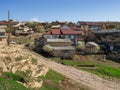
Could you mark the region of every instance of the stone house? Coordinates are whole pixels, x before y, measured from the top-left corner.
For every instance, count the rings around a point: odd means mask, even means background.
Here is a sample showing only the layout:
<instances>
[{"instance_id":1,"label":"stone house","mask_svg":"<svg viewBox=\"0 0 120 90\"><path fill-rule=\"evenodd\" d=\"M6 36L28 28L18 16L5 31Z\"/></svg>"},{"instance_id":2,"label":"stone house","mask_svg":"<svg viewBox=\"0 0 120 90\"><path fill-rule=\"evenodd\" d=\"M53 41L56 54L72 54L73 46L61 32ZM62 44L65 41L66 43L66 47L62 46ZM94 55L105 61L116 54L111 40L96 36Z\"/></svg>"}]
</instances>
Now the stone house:
<instances>
[{"instance_id":1,"label":"stone house","mask_svg":"<svg viewBox=\"0 0 120 90\"><path fill-rule=\"evenodd\" d=\"M103 29L102 28L102 24L98 22L78 22L78 23L81 28L81 30L86 31L95 31Z\"/></svg>"},{"instance_id":2,"label":"stone house","mask_svg":"<svg viewBox=\"0 0 120 90\"><path fill-rule=\"evenodd\" d=\"M4 29L0 29L0 41L6 42L7 41L6 30Z\"/></svg>"},{"instance_id":3,"label":"stone house","mask_svg":"<svg viewBox=\"0 0 120 90\"><path fill-rule=\"evenodd\" d=\"M73 58L75 54L75 49L72 45L71 47L72 43L70 39L46 39L45 44L46 45L50 45L50 46L52 50L50 54L56 57L65 58Z\"/></svg>"}]
</instances>

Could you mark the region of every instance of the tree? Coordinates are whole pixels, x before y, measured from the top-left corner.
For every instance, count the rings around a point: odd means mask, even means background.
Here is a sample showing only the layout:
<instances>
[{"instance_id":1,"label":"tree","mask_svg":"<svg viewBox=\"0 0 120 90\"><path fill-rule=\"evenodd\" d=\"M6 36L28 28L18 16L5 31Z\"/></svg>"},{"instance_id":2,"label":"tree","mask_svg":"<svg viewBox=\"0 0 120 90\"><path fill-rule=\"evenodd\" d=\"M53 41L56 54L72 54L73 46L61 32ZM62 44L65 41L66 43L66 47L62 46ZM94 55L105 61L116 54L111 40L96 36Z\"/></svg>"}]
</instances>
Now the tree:
<instances>
[{"instance_id":1,"label":"tree","mask_svg":"<svg viewBox=\"0 0 120 90\"><path fill-rule=\"evenodd\" d=\"M105 28L110 29L115 29L115 25L109 24L105 26L107 27Z\"/></svg>"},{"instance_id":2,"label":"tree","mask_svg":"<svg viewBox=\"0 0 120 90\"><path fill-rule=\"evenodd\" d=\"M44 28L47 30L51 27L51 24L47 22L46 23L46 24Z\"/></svg>"}]
</instances>

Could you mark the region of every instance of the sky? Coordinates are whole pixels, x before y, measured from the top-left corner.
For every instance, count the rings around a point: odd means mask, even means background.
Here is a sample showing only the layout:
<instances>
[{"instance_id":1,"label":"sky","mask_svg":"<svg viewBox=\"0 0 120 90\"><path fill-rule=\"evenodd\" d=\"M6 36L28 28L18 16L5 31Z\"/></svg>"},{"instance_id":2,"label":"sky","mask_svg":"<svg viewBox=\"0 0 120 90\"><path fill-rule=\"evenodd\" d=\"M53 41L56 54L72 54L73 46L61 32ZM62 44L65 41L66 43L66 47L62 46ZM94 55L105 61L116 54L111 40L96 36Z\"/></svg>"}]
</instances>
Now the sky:
<instances>
[{"instance_id":1,"label":"sky","mask_svg":"<svg viewBox=\"0 0 120 90\"><path fill-rule=\"evenodd\" d=\"M120 0L0 0L0 20L7 20L8 14L7 14L9 9L10 13L10 18L14 20L23 21L39 21L44 22L61 21L70 21L74 22L81 21L116 21L120 21Z\"/></svg>"}]
</instances>

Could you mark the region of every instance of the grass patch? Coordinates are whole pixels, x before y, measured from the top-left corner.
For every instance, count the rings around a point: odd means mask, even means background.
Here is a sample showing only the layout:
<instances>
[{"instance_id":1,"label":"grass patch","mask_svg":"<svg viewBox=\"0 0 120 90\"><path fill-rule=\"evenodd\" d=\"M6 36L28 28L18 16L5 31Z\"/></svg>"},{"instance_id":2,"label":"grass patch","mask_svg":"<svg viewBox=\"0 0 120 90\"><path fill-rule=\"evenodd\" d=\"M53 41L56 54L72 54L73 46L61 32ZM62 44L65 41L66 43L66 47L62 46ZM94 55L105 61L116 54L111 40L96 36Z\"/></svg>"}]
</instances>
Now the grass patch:
<instances>
[{"instance_id":1,"label":"grass patch","mask_svg":"<svg viewBox=\"0 0 120 90\"><path fill-rule=\"evenodd\" d=\"M42 78L44 82L43 85L40 90L60 90L59 81L64 79L64 77L60 74L52 70L49 70L46 75L44 78L44 76L40 76L40 78ZM47 79L47 83L46 81Z\"/></svg>"},{"instance_id":2,"label":"grass patch","mask_svg":"<svg viewBox=\"0 0 120 90\"><path fill-rule=\"evenodd\" d=\"M112 67L107 66L99 65L99 67L95 69L86 68L82 70L85 70L92 73L102 77L105 78L119 78L120 80L120 70Z\"/></svg>"},{"instance_id":3,"label":"grass patch","mask_svg":"<svg viewBox=\"0 0 120 90\"><path fill-rule=\"evenodd\" d=\"M17 61L20 61L24 58L22 56L18 56L14 59Z\"/></svg>"},{"instance_id":4,"label":"grass patch","mask_svg":"<svg viewBox=\"0 0 120 90\"><path fill-rule=\"evenodd\" d=\"M51 80L57 83L61 80L65 79L64 78L62 75L52 70L49 70L46 75L44 78L44 76L40 76L40 78L48 80Z\"/></svg>"},{"instance_id":5,"label":"grass patch","mask_svg":"<svg viewBox=\"0 0 120 90\"><path fill-rule=\"evenodd\" d=\"M52 83L50 84L46 82L45 81L40 89L41 90L59 90L59 86L55 84L53 85Z\"/></svg>"},{"instance_id":6,"label":"grass patch","mask_svg":"<svg viewBox=\"0 0 120 90\"><path fill-rule=\"evenodd\" d=\"M119 67L118 69L113 67L104 65L90 61L80 61L66 60L62 60L59 58L50 58L53 60L64 65L69 65L81 70L84 70L97 75L104 78L109 78L107 79L112 78L116 78L120 79L120 71ZM79 67L83 65L84 66L95 66L93 67L86 67L88 68L84 67L86 68L82 67Z\"/></svg>"},{"instance_id":7,"label":"grass patch","mask_svg":"<svg viewBox=\"0 0 120 90\"><path fill-rule=\"evenodd\" d=\"M68 60L61 60L61 62L60 60L61 64L67 65L74 66L78 65L78 62L76 62Z\"/></svg>"},{"instance_id":8,"label":"grass patch","mask_svg":"<svg viewBox=\"0 0 120 90\"><path fill-rule=\"evenodd\" d=\"M64 65L69 65L75 67L77 67L79 65L98 65L90 61L79 61L67 60L62 60L59 58L50 58L56 62L60 63Z\"/></svg>"},{"instance_id":9,"label":"grass patch","mask_svg":"<svg viewBox=\"0 0 120 90\"><path fill-rule=\"evenodd\" d=\"M21 77L18 75L14 74L11 72L4 72L4 76L8 78L12 79L16 81L20 81Z\"/></svg>"},{"instance_id":10,"label":"grass patch","mask_svg":"<svg viewBox=\"0 0 120 90\"><path fill-rule=\"evenodd\" d=\"M31 71L27 70L26 72L22 71L16 71L15 74L22 77L23 78L23 82L27 82L31 79L30 78Z\"/></svg>"},{"instance_id":11,"label":"grass patch","mask_svg":"<svg viewBox=\"0 0 120 90\"><path fill-rule=\"evenodd\" d=\"M33 65L34 64L37 64L37 59L32 57L31 61Z\"/></svg>"},{"instance_id":12,"label":"grass patch","mask_svg":"<svg viewBox=\"0 0 120 90\"><path fill-rule=\"evenodd\" d=\"M25 90L30 90L28 89L19 83L18 83L12 79L8 79L6 78L0 77L0 90L22 90L20 89Z\"/></svg>"}]
</instances>

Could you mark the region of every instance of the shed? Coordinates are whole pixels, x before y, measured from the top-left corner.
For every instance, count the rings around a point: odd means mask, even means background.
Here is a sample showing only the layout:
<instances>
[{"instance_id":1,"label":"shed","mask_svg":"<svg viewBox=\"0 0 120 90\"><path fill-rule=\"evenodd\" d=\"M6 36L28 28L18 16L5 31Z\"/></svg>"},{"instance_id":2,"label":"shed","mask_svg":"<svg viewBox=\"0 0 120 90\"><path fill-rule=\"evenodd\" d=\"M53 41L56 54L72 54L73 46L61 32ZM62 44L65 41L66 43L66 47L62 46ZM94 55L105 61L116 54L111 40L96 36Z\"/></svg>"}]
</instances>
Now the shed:
<instances>
[{"instance_id":1,"label":"shed","mask_svg":"<svg viewBox=\"0 0 120 90\"><path fill-rule=\"evenodd\" d=\"M87 42L85 46L85 52L88 53L97 53L100 49L100 47L97 43L93 42Z\"/></svg>"}]
</instances>

